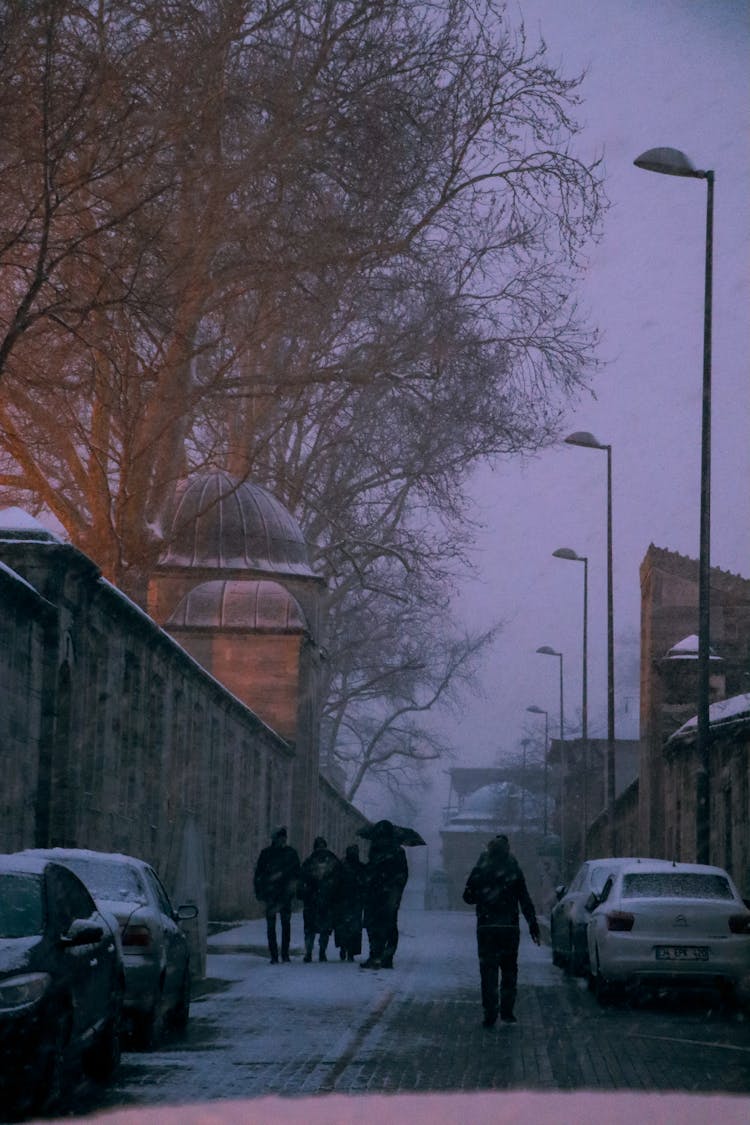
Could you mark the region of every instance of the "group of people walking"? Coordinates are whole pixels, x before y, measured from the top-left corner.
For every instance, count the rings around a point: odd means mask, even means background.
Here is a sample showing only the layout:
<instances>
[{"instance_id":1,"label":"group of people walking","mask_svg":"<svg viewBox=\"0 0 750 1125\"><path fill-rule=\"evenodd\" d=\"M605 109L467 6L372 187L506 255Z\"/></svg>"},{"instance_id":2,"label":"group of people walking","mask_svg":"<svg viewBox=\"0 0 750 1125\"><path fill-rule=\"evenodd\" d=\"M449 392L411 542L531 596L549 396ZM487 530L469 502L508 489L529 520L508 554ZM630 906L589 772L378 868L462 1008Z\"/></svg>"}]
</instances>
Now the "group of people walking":
<instances>
[{"instance_id":1,"label":"group of people walking","mask_svg":"<svg viewBox=\"0 0 750 1125\"><path fill-rule=\"evenodd\" d=\"M256 897L264 903L271 963L278 963L277 914L281 924L281 961L290 961L290 922L294 898L303 900L304 962L311 962L317 936L319 961L325 961L332 932L341 960L353 961L362 949L362 931L367 930L370 956L360 964L362 968L391 968L398 943L398 911L409 873L406 856L393 823L384 819L371 830L368 863L361 862L357 843L349 846L343 859L337 858L321 835L315 839L312 852L301 864L297 852L287 842L287 830L281 827L274 833L271 844L261 852L255 868L254 885ZM500 834L489 841L469 875L462 895L465 902L476 907L476 932L484 1028L493 1028L499 1016L502 1022L515 1023L514 1007L517 989L520 909L526 920L532 940L539 945L541 932L522 870L510 850L508 837Z\"/></svg>"},{"instance_id":2,"label":"group of people walking","mask_svg":"<svg viewBox=\"0 0 750 1125\"><path fill-rule=\"evenodd\" d=\"M301 863L297 851L287 842L287 830L283 826L274 832L270 845L261 851L254 871L254 893L264 906L271 963L290 962L291 916L295 899L301 899L303 908L304 962L312 961L317 937L319 961L327 961L329 941L332 935L342 961L353 961L362 951L363 929L367 931L370 955L359 964L363 968L391 968L398 943L398 911L408 876L407 859L392 822L385 820L377 823L371 831L368 863L361 861L357 843L349 845L342 860L330 850L324 837L316 837L311 854ZM280 926L281 947L278 939L277 918Z\"/></svg>"}]
</instances>

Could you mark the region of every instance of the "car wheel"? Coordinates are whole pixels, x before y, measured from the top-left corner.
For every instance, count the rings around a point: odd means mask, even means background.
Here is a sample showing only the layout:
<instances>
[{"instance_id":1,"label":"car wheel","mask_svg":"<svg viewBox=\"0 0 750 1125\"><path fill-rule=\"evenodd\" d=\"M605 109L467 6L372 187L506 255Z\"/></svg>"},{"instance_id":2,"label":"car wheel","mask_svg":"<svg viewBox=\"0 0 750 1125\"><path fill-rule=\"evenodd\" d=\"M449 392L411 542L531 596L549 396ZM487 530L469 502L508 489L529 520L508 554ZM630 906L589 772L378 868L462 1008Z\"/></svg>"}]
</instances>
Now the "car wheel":
<instances>
[{"instance_id":1,"label":"car wheel","mask_svg":"<svg viewBox=\"0 0 750 1125\"><path fill-rule=\"evenodd\" d=\"M139 1012L133 1014L131 1026L131 1037L136 1048L142 1050L150 1050L160 1038L162 1027L162 1012L161 995L159 995L155 1002L154 1008L147 1012Z\"/></svg>"},{"instance_id":2,"label":"car wheel","mask_svg":"<svg viewBox=\"0 0 750 1125\"><path fill-rule=\"evenodd\" d=\"M45 1113L58 1108L62 1100L66 1088L68 1065L68 1050L72 1025L71 1016L68 1011L59 1011L52 1018L52 1026L48 1042L43 1070L43 1076L33 1108L34 1112Z\"/></svg>"},{"instance_id":3,"label":"car wheel","mask_svg":"<svg viewBox=\"0 0 750 1125\"><path fill-rule=\"evenodd\" d=\"M562 955L560 951L557 947L557 937L556 930L552 924L550 927L550 943L552 951L552 964L557 967L562 967L563 963Z\"/></svg>"},{"instance_id":4,"label":"car wheel","mask_svg":"<svg viewBox=\"0 0 750 1125\"><path fill-rule=\"evenodd\" d=\"M576 953L572 926L568 926L568 952L564 959L564 965L566 973L570 975L577 975L578 970L577 968L578 962Z\"/></svg>"},{"instance_id":5,"label":"car wheel","mask_svg":"<svg viewBox=\"0 0 750 1125\"><path fill-rule=\"evenodd\" d=\"M125 983L121 981L119 989L114 1002L114 1011L99 1036L96 1043L87 1054L85 1062L87 1071L91 1077L98 1081L105 1081L112 1075L119 1065L121 1054L122 1011L122 998Z\"/></svg>"},{"instance_id":6,"label":"car wheel","mask_svg":"<svg viewBox=\"0 0 750 1125\"><path fill-rule=\"evenodd\" d=\"M597 961L596 970L592 977L594 994L600 1006L604 1007L614 1005L623 999L625 992L625 983L608 980L601 972L597 950Z\"/></svg>"},{"instance_id":7,"label":"car wheel","mask_svg":"<svg viewBox=\"0 0 750 1125\"><path fill-rule=\"evenodd\" d=\"M179 995L177 1002L171 1013L170 1021L175 1030L179 1032L185 1032L189 1021L191 993L191 980L189 967L187 965L184 972Z\"/></svg>"}]
</instances>

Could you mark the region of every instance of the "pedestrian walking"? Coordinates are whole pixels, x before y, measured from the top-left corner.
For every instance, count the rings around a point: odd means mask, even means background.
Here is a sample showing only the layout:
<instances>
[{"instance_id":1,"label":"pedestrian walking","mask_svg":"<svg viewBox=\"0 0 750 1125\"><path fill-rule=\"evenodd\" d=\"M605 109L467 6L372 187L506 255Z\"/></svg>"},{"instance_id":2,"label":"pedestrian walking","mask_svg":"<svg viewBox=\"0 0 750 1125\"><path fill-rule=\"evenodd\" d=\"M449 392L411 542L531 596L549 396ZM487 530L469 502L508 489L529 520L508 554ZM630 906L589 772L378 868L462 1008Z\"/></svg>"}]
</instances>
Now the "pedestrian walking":
<instances>
[{"instance_id":1,"label":"pedestrian walking","mask_svg":"<svg viewBox=\"0 0 750 1125\"><path fill-rule=\"evenodd\" d=\"M477 926L477 943L484 1014L483 1026L488 1029L495 1025L499 1013L501 1021L515 1023L514 1009L517 987L519 937L519 906L525 918L533 941L539 945L540 933L534 906L528 891L523 873L516 859L510 852L508 836L500 834L490 841L469 875L463 894L464 902L476 906ZM500 977L500 992L498 1005L498 973Z\"/></svg>"},{"instance_id":2,"label":"pedestrian walking","mask_svg":"<svg viewBox=\"0 0 750 1125\"><path fill-rule=\"evenodd\" d=\"M334 931L334 938L341 960L353 961L355 956L361 954L362 946L363 916L365 895L366 866L359 857L359 848L357 844L352 844L347 847L342 864L340 890L336 913L336 923Z\"/></svg>"},{"instance_id":3,"label":"pedestrian walking","mask_svg":"<svg viewBox=\"0 0 750 1125\"><path fill-rule=\"evenodd\" d=\"M315 937L319 935L319 961L327 962L327 947L334 924L334 914L340 891L342 863L329 848L324 837L318 836L314 841L312 853L302 862L300 876L300 896L303 902L303 919L305 948L304 961L309 963L312 959Z\"/></svg>"},{"instance_id":4,"label":"pedestrian walking","mask_svg":"<svg viewBox=\"0 0 750 1125\"><path fill-rule=\"evenodd\" d=\"M364 921L368 933L369 953L368 959L360 964L362 968L393 968L393 960L398 944L398 912L404 889L408 879L408 866L404 849L400 844L394 825L389 820L382 820L375 825L370 836L370 846L366 874Z\"/></svg>"},{"instance_id":5,"label":"pedestrian walking","mask_svg":"<svg viewBox=\"0 0 750 1125\"><path fill-rule=\"evenodd\" d=\"M271 844L262 850L258 858L254 873L254 891L256 898L264 904L267 930L267 938L271 963L276 964L279 960L276 919L277 913L280 919L281 939L281 958L283 962L290 962L291 914L300 872L300 861L297 851L287 843L287 828L282 826L275 830L271 839Z\"/></svg>"}]
</instances>

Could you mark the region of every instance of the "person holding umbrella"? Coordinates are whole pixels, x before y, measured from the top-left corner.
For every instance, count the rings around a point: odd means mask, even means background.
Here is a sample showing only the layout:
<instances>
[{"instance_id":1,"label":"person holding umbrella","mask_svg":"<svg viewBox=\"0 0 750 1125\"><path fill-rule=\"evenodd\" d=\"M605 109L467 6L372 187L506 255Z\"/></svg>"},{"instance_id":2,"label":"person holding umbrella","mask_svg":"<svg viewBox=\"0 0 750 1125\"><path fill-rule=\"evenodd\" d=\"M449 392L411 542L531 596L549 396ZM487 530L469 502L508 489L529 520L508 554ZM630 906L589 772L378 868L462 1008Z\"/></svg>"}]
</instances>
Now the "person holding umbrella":
<instances>
[{"instance_id":1,"label":"person holding umbrella","mask_svg":"<svg viewBox=\"0 0 750 1125\"><path fill-rule=\"evenodd\" d=\"M398 829L389 820L381 820L371 828L360 830L359 834L370 839L369 858L366 871L364 922L367 930L369 946L369 957L360 967L368 969L393 968L393 960L398 943L398 912L401 900L408 878L408 866Z\"/></svg>"}]
</instances>

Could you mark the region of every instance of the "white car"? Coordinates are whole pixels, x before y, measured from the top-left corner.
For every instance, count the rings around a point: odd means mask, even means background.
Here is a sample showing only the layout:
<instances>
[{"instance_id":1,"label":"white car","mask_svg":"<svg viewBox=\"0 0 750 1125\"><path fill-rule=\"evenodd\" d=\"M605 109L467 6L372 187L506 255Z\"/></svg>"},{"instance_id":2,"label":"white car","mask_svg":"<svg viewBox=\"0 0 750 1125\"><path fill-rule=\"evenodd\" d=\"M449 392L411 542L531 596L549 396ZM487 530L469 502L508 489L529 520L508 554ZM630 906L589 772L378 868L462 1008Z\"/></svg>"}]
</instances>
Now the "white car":
<instances>
[{"instance_id":1,"label":"white car","mask_svg":"<svg viewBox=\"0 0 750 1125\"><path fill-rule=\"evenodd\" d=\"M560 886L556 892L558 900L550 912L550 940L553 964L564 968L573 975L586 975L589 967L587 936L587 928L590 915L588 905L593 891L595 895L600 894L608 877L619 867L636 861L635 857L601 857L584 861L568 886Z\"/></svg>"},{"instance_id":2,"label":"white car","mask_svg":"<svg viewBox=\"0 0 750 1125\"><path fill-rule=\"evenodd\" d=\"M587 929L591 984L601 1004L626 985L718 988L728 997L750 997L750 913L728 873L715 866L657 860L642 860L622 867L609 877L600 895L590 902L592 910Z\"/></svg>"},{"instance_id":3,"label":"white car","mask_svg":"<svg viewBox=\"0 0 750 1125\"><path fill-rule=\"evenodd\" d=\"M100 910L115 918L119 926L125 978L123 1015L138 1045L144 1047L151 1046L165 1020L178 1030L184 1030L188 1022L191 988L188 941L179 924L198 915L194 904L173 908L167 893L153 868L142 860L126 855L77 849L52 848L28 850L25 855L42 855L72 870L86 886Z\"/></svg>"}]
</instances>

